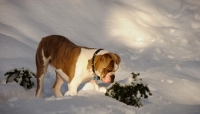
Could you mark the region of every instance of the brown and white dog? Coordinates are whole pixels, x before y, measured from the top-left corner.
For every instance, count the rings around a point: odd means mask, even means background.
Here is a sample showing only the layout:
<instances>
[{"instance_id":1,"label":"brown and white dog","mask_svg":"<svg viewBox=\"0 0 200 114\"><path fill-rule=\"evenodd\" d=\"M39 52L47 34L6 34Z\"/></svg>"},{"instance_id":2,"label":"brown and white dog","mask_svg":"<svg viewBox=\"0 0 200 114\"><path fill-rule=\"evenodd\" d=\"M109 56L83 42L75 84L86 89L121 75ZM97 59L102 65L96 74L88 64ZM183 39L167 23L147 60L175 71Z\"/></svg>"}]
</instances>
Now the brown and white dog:
<instances>
[{"instance_id":1,"label":"brown and white dog","mask_svg":"<svg viewBox=\"0 0 200 114\"><path fill-rule=\"evenodd\" d=\"M68 83L68 91L64 94L66 95L70 95L72 96L77 94L77 89L79 85L83 82L89 81L90 82L94 85L95 90L99 91L99 87L97 83L94 79L95 75L99 76L100 80L105 83L111 83L113 82L115 77L114 73L118 68L120 61L120 57L116 54L107 51L102 49L98 49L92 48L82 47L75 44L66 38L62 36L56 35L52 35L42 38L42 39L39 44L37 49L36 56L36 64L37 70L36 74L37 82L36 97L41 97L41 92L43 84L44 78L48 65L52 66L56 73L56 80L52 88L52 89L57 97L62 96L63 96L60 91L62 85L66 80Z\"/></svg>"}]
</instances>

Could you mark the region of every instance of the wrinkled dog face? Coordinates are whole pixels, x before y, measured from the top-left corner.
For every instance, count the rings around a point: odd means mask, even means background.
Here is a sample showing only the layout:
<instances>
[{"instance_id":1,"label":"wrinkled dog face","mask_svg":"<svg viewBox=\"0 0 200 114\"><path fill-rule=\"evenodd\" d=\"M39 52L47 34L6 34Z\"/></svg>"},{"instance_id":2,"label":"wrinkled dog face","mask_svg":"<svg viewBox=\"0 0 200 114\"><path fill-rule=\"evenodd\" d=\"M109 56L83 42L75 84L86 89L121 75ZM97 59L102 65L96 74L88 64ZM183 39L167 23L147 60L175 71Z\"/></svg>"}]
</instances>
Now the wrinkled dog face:
<instances>
[{"instance_id":1,"label":"wrinkled dog face","mask_svg":"<svg viewBox=\"0 0 200 114\"><path fill-rule=\"evenodd\" d=\"M105 68L102 69L101 76L100 76L102 81L105 83L110 83L114 82L115 76L115 72L118 68L118 64L117 66L116 63L115 64L113 60L112 60L109 65Z\"/></svg>"},{"instance_id":2,"label":"wrinkled dog face","mask_svg":"<svg viewBox=\"0 0 200 114\"><path fill-rule=\"evenodd\" d=\"M115 71L119 68L120 58L117 54L111 53L107 53L103 55L99 55L95 61L96 61L95 66L96 67L98 72L100 72L100 77L102 81L102 82L106 83L110 83L114 82L115 76Z\"/></svg>"}]
</instances>

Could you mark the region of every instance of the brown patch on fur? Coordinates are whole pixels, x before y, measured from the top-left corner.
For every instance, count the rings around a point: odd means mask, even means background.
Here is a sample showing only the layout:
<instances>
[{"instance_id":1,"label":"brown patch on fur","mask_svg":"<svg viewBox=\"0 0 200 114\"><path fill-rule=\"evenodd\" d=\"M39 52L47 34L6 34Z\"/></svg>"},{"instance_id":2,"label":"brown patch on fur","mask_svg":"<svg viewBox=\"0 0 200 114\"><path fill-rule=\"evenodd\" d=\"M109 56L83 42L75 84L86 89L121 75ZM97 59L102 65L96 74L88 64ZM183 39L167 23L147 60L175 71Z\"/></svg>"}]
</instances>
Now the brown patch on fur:
<instances>
[{"instance_id":1,"label":"brown patch on fur","mask_svg":"<svg viewBox=\"0 0 200 114\"><path fill-rule=\"evenodd\" d=\"M74 76L75 72L76 62L80 53L81 49L81 47L76 45L72 42L66 38L62 36L56 35L52 35L42 38L42 39L38 46L36 54L36 62L37 70L36 74L37 82L38 88L37 86L36 94L41 85L40 84L39 79L44 72L45 68L42 54L42 49L46 59L48 58L52 58L48 61L47 67L49 63L54 67L57 69L62 69L65 74L69 77L69 83L70 83Z\"/></svg>"}]
</instances>

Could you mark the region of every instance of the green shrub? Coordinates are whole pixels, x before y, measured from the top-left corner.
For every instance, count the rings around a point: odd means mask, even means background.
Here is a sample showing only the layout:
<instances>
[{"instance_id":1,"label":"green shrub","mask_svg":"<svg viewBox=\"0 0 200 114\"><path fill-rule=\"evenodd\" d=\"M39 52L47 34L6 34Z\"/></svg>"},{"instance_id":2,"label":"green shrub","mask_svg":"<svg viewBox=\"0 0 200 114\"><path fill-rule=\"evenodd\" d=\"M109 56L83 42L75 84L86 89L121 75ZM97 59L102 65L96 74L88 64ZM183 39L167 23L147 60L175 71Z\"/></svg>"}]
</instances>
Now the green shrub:
<instances>
[{"instance_id":1,"label":"green shrub","mask_svg":"<svg viewBox=\"0 0 200 114\"><path fill-rule=\"evenodd\" d=\"M124 85L117 82L116 82L107 88L107 90L105 94L105 95L113 98L120 101L121 102L125 103L125 104L137 107L141 107L142 105L141 100L142 96L144 98L148 98L148 95L152 95L147 85L143 83L141 78L139 78L137 77L141 74L135 74L133 71L132 76L132 80L130 84L126 84Z\"/></svg>"},{"instance_id":2,"label":"green shrub","mask_svg":"<svg viewBox=\"0 0 200 114\"><path fill-rule=\"evenodd\" d=\"M14 80L17 84L18 83L26 89L30 89L34 86L34 82L32 80L32 76L36 77L35 76L35 74L27 69L22 68L20 69L15 69L17 68L13 69L5 73L4 75L7 76L6 83L13 82Z\"/></svg>"}]
</instances>

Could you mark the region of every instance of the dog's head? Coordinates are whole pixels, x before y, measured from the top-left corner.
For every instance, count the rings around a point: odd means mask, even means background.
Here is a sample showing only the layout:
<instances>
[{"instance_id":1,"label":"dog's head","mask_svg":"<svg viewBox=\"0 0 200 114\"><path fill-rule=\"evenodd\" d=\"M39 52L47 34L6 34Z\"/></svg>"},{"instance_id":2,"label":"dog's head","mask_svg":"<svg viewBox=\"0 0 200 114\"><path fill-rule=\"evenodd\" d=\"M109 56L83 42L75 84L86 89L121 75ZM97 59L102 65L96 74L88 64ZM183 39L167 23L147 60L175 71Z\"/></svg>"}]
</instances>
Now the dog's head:
<instances>
[{"instance_id":1,"label":"dog's head","mask_svg":"<svg viewBox=\"0 0 200 114\"><path fill-rule=\"evenodd\" d=\"M116 54L112 53L106 53L102 55L97 55L94 60L94 65L96 74L100 76L101 81L105 83L110 83L114 82L115 76L115 72L119 67L120 61L121 61L120 57Z\"/></svg>"}]
</instances>

